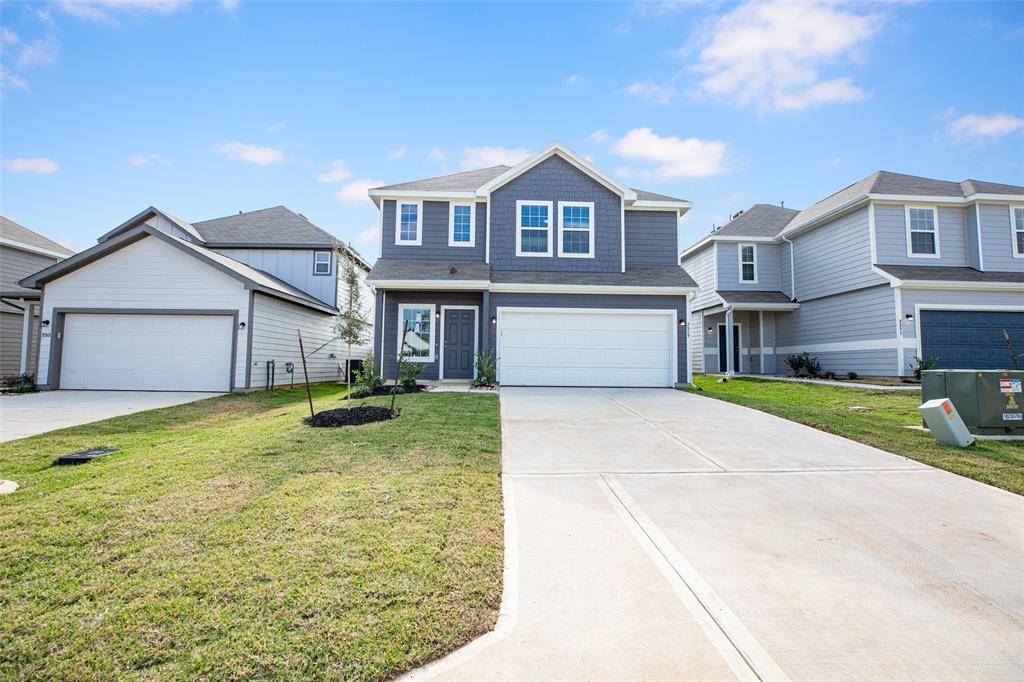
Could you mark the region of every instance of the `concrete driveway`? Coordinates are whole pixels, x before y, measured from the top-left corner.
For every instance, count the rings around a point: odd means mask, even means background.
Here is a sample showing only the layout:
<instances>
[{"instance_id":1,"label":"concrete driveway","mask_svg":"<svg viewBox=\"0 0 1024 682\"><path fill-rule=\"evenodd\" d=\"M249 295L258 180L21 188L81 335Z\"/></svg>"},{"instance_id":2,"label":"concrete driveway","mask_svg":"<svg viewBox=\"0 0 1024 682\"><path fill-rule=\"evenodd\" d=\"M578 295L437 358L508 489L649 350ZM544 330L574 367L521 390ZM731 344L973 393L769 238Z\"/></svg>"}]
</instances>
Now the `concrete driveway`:
<instances>
[{"instance_id":1,"label":"concrete driveway","mask_svg":"<svg viewBox=\"0 0 1024 682\"><path fill-rule=\"evenodd\" d=\"M501 393L507 556L502 614L495 631L408 677L445 679L926 680L1023 680L1024 669L1024 498L756 411L676 391L617 389L505 389Z\"/></svg>"},{"instance_id":2,"label":"concrete driveway","mask_svg":"<svg viewBox=\"0 0 1024 682\"><path fill-rule=\"evenodd\" d=\"M7 441L127 414L186 403L220 395L216 393L181 392L113 391L88 391L60 390L21 395L0 396L0 441Z\"/></svg>"}]
</instances>

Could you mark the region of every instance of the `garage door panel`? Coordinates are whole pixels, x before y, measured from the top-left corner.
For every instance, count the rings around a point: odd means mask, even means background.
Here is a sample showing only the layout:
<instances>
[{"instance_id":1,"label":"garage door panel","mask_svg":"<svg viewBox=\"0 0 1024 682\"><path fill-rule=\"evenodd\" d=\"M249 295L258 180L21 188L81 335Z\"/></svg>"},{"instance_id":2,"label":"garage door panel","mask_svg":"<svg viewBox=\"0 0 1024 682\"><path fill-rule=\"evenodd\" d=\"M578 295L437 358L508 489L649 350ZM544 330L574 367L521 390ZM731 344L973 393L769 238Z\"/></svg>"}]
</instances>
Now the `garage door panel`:
<instances>
[{"instance_id":1,"label":"garage door panel","mask_svg":"<svg viewBox=\"0 0 1024 682\"><path fill-rule=\"evenodd\" d=\"M233 318L223 315L191 315L67 314L65 319L60 378L60 387L65 389L223 391L230 390Z\"/></svg>"},{"instance_id":2,"label":"garage door panel","mask_svg":"<svg viewBox=\"0 0 1024 682\"><path fill-rule=\"evenodd\" d=\"M921 310L921 337L922 353L925 358L937 358L939 369L1010 369L1009 355L1003 335L1003 329L1007 330L1016 348L1024 348L1024 312L997 311Z\"/></svg>"},{"instance_id":3,"label":"garage door panel","mask_svg":"<svg viewBox=\"0 0 1024 682\"><path fill-rule=\"evenodd\" d=\"M576 311L503 311L500 322L499 379L505 385L617 386L671 386L674 382L673 317L662 311L633 311L626 314L582 310Z\"/></svg>"}]
</instances>

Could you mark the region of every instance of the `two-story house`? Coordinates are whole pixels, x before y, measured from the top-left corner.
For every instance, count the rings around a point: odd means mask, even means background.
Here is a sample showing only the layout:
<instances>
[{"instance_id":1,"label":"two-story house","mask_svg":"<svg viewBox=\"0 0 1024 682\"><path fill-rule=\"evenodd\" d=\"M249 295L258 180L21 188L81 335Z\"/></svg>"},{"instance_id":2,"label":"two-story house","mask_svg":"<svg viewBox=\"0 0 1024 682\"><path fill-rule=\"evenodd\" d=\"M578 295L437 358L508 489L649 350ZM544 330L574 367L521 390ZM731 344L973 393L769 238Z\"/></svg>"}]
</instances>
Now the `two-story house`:
<instances>
[{"instance_id":1,"label":"two-story house","mask_svg":"<svg viewBox=\"0 0 1024 682\"><path fill-rule=\"evenodd\" d=\"M818 357L824 370L882 376L909 375L915 358L936 358L939 368L1008 368L1013 366L1004 335L1005 329L1018 353L1024 352L1024 187L973 180L950 182L880 171L799 212L759 204L681 253L681 263L698 281L693 324L704 332L692 335L696 372L785 372L784 355L807 352Z\"/></svg>"},{"instance_id":2,"label":"two-story house","mask_svg":"<svg viewBox=\"0 0 1024 682\"><path fill-rule=\"evenodd\" d=\"M38 355L40 327L39 309L40 291L23 288L18 282L25 276L73 255L73 251L15 222L4 216L0 216L0 375L4 376L28 373L33 373Z\"/></svg>"},{"instance_id":3,"label":"two-story house","mask_svg":"<svg viewBox=\"0 0 1024 682\"><path fill-rule=\"evenodd\" d=\"M339 286L339 253L355 260L364 278L370 266L355 252L300 215L280 206L191 224L152 206L101 236L95 246L21 280L21 286L42 291L41 334L37 382L49 388L208 391L243 391L304 381L297 333L303 334L310 382L342 379L347 350L335 334L336 316L346 297ZM365 315L372 320L372 293L363 281ZM354 351L354 357L364 357L369 344Z\"/></svg>"},{"instance_id":4,"label":"two-story house","mask_svg":"<svg viewBox=\"0 0 1024 682\"><path fill-rule=\"evenodd\" d=\"M696 285L677 263L678 219L692 206L688 201L632 189L557 142L514 167L499 166L371 189L369 195L380 211L381 256L368 276L376 290L374 353L384 376L393 377L398 353L403 347L410 361L423 364L422 379L468 379L474 377L474 354L494 355L499 383L510 385L601 386L671 386L689 380L687 337L687 296Z\"/></svg>"}]
</instances>

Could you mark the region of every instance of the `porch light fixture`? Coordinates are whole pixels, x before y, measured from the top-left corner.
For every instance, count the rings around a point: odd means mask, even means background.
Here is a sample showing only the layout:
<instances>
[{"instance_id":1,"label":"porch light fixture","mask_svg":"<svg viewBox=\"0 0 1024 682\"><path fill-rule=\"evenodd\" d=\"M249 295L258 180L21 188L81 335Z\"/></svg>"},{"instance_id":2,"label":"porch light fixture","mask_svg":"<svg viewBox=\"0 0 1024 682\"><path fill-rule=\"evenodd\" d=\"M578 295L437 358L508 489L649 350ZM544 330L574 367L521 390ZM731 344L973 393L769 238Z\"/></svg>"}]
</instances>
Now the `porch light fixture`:
<instances>
[{"instance_id":1,"label":"porch light fixture","mask_svg":"<svg viewBox=\"0 0 1024 682\"><path fill-rule=\"evenodd\" d=\"M684 328L686 325L685 321L684 320L680 320L678 321L678 325L680 328Z\"/></svg>"},{"instance_id":2,"label":"porch light fixture","mask_svg":"<svg viewBox=\"0 0 1024 682\"><path fill-rule=\"evenodd\" d=\"M496 317L492 317L491 319L491 323L492 325L496 325Z\"/></svg>"},{"instance_id":3,"label":"porch light fixture","mask_svg":"<svg viewBox=\"0 0 1024 682\"><path fill-rule=\"evenodd\" d=\"M440 312L436 312L435 314L435 318L439 320L441 316Z\"/></svg>"},{"instance_id":4,"label":"porch light fixture","mask_svg":"<svg viewBox=\"0 0 1024 682\"><path fill-rule=\"evenodd\" d=\"M709 326L707 329L707 333L708 335L712 335L713 333L713 327Z\"/></svg>"},{"instance_id":5,"label":"porch light fixture","mask_svg":"<svg viewBox=\"0 0 1024 682\"><path fill-rule=\"evenodd\" d=\"M49 326L50 322L50 320L46 319L48 320L42 320L41 323L42 326Z\"/></svg>"},{"instance_id":6,"label":"porch light fixture","mask_svg":"<svg viewBox=\"0 0 1024 682\"><path fill-rule=\"evenodd\" d=\"M243 322L239 322L239 329L245 329L246 327L246 322L242 321Z\"/></svg>"},{"instance_id":7,"label":"porch light fixture","mask_svg":"<svg viewBox=\"0 0 1024 682\"><path fill-rule=\"evenodd\" d=\"M914 319L914 315L909 313L905 315L905 320L908 322L912 322Z\"/></svg>"}]
</instances>

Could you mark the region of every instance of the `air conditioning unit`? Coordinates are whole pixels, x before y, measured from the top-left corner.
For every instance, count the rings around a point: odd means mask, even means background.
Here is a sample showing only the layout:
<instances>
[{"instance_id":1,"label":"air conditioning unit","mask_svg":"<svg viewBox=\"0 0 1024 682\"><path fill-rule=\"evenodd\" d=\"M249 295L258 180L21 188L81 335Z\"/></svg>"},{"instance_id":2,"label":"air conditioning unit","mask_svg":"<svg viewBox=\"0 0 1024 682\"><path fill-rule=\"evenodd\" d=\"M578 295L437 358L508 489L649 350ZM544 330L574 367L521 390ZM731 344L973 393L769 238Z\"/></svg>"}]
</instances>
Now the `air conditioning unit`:
<instances>
[{"instance_id":1,"label":"air conditioning unit","mask_svg":"<svg viewBox=\"0 0 1024 682\"><path fill-rule=\"evenodd\" d=\"M1024 437L1024 377L1024 371L972 370L927 370L922 373L922 403L939 398L949 398L972 435L1013 436Z\"/></svg>"}]
</instances>

